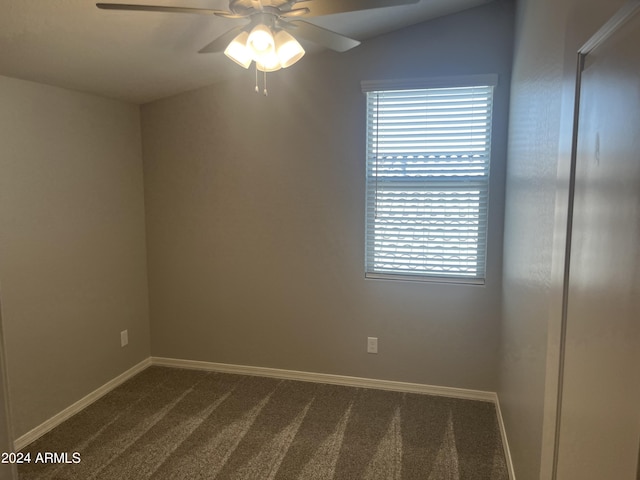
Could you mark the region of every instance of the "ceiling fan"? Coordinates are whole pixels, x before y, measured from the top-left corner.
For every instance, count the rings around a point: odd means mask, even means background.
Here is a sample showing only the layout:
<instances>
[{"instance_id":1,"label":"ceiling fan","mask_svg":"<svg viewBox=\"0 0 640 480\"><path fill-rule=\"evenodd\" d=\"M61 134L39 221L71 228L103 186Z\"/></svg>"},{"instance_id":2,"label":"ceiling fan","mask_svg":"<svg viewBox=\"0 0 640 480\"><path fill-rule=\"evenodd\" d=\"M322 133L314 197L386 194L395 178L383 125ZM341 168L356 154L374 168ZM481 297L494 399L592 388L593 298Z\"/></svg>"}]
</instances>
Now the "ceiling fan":
<instances>
[{"instance_id":1,"label":"ceiling fan","mask_svg":"<svg viewBox=\"0 0 640 480\"><path fill-rule=\"evenodd\" d=\"M271 72L294 65L306 52L293 35L338 52L343 52L360 45L359 41L304 21L300 17L310 18L326 15L418 3L420 0L229 0L229 10L219 10L206 8L112 3L96 3L97 8L109 10L141 11L211 15L232 19L248 19L248 23L232 28L199 50L199 53L209 53L222 52L229 58L246 69L254 60L256 67L256 71ZM256 77L256 92L258 91Z\"/></svg>"}]
</instances>

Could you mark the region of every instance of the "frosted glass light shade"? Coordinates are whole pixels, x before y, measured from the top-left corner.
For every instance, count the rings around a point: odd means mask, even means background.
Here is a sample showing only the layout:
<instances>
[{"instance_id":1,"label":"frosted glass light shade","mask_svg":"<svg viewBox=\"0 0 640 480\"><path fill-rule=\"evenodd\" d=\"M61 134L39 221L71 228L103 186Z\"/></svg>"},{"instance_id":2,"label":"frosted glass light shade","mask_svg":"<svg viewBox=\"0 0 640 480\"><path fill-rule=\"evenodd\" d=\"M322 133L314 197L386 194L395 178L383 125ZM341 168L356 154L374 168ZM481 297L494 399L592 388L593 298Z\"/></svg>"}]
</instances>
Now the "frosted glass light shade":
<instances>
[{"instance_id":1,"label":"frosted glass light shade","mask_svg":"<svg viewBox=\"0 0 640 480\"><path fill-rule=\"evenodd\" d=\"M275 41L269 27L263 24L257 24L252 30L248 37L247 46L252 52L254 61L258 62L261 57L269 54L275 52Z\"/></svg>"},{"instance_id":2,"label":"frosted glass light shade","mask_svg":"<svg viewBox=\"0 0 640 480\"><path fill-rule=\"evenodd\" d=\"M249 35L247 32L243 31L230 42L224 52L225 55L236 63L244 68L248 68L252 60L252 52L247 46L247 42Z\"/></svg>"},{"instance_id":3,"label":"frosted glass light shade","mask_svg":"<svg viewBox=\"0 0 640 480\"><path fill-rule=\"evenodd\" d=\"M294 37L284 30L280 30L275 36L275 46L280 65L284 68L286 68L296 63L305 53L304 49Z\"/></svg>"},{"instance_id":4,"label":"frosted glass light shade","mask_svg":"<svg viewBox=\"0 0 640 480\"><path fill-rule=\"evenodd\" d=\"M260 58L256 59L256 63L257 69L263 72L273 72L278 70L282 68L278 56L274 50L271 53L260 56Z\"/></svg>"}]
</instances>

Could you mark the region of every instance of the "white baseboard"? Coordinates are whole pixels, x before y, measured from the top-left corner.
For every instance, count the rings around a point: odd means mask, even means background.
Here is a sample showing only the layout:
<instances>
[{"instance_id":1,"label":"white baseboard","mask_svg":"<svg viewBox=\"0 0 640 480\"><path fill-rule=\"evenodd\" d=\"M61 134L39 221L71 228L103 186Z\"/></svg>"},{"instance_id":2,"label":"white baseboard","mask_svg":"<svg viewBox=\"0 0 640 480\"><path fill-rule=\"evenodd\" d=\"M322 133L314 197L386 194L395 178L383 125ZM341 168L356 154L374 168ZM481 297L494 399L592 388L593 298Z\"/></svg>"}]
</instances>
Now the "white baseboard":
<instances>
[{"instance_id":1,"label":"white baseboard","mask_svg":"<svg viewBox=\"0 0 640 480\"><path fill-rule=\"evenodd\" d=\"M516 480L514 468L509 446L507 435L500 407L499 397L496 393L494 400L498 422L502 440L508 474L510 480Z\"/></svg>"},{"instance_id":2,"label":"white baseboard","mask_svg":"<svg viewBox=\"0 0 640 480\"><path fill-rule=\"evenodd\" d=\"M178 359L158 357L151 357L152 365L240 374L321 383L413 393L433 395L489 402L495 403L496 395L492 392L450 387L444 387L421 384L338 375L270 368Z\"/></svg>"},{"instance_id":3,"label":"white baseboard","mask_svg":"<svg viewBox=\"0 0 640 480\"><path fill-rule=\"evenodd\" d=\"M18 451L39 438L100 398L115 388L151 365L151 358L147 358L128 370L119 375L52 417L30 431L14 440L14 451Z\"/></svg>"}]
</instances>

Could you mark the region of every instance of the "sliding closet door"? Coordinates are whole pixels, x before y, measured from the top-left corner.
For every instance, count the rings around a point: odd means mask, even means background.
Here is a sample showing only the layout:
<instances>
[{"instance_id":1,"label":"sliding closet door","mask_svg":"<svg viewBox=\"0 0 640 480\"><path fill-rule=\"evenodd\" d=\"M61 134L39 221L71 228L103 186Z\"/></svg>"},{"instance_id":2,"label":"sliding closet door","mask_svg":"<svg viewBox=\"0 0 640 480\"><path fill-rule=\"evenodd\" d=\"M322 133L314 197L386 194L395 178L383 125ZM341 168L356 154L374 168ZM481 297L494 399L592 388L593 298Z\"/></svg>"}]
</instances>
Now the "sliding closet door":
<instances>
[{"instance_id":1,"label":"sliding closet door","mask_svg":"<svg viewBox=\"0 0 640 480\"><path fill-rule=\"evenodd\" d=\"M575 195L567 312L564 380L559 440L557 480L636 480L640 429L640 14L632 1L626 8L625 22L608 35L600 35L604 40L586 54L580 99Z\"/></svg>"}]
</instances>

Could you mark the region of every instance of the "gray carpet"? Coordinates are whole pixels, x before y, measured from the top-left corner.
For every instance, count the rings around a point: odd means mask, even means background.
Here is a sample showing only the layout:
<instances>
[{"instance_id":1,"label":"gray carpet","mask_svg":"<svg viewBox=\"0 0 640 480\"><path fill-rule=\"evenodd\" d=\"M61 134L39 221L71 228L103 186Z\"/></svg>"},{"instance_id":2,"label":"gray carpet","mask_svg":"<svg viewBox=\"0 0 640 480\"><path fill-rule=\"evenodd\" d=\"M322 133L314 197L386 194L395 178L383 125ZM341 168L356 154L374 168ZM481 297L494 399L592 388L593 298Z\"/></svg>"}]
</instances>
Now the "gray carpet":
<instances>
[{"instance_id":1,"label":"gray carpet","mask_svg":"<svg viewBox=\"0 0 640 480\"><path fill-rule=\"evenodd\" d=\"M494 407L491 403L332 385L159 367L150 367L97 401L23 450L31 453L31 463L19 467L20 480L51 479L151 479L322 480L327 479L362 480L508 480L502 444ZM39 463L34 462L38 452L67 452L70 462L74 451L80 454L80 463Z\"/></svg>"}]
</instances>

